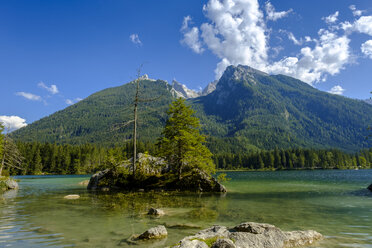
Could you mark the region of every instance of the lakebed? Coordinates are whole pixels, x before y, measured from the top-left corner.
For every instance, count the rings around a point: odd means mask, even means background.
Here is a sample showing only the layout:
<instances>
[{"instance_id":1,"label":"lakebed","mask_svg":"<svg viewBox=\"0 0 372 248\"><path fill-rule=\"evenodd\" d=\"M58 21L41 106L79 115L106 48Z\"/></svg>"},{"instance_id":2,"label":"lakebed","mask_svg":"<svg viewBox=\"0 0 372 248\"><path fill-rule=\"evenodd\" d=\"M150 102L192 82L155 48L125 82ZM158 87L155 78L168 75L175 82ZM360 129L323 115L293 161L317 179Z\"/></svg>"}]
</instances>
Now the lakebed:
<instances>
[{"instance_id":1,"label":"lakebed","mask_svg":"<svg viewBox=\"0 0 372 248\"><path fill-rule=\"evenodd\" d=\"M228 172L228 177L232 179L225 184L228 190L228 194L166 193L159 192L125 193L89 192L80 182L89 178L88 176L22 176L19 183L20 189L16 191L8 191L0 197L0 246L21 247L126 247L133 245L126 240L132 235L141 233L149 228L161 224L168 228L168 238L159 241L147 243L139 243L136 247L162 247L174 244L185 236L193 234L214 224L218 224L232 227L242 222L249 221L272 224L284 230L304 230L313 229L323 234L325 238L313 247L372 247L372 193L365 188L372 182L372 170L318 170L313 171L238 172ZM161 217L152 217L145 215L150 207L162 208L166 214ZM68 194L78 194L81 198L73 200L63 199Z\"/></svg>"}]
</instances>

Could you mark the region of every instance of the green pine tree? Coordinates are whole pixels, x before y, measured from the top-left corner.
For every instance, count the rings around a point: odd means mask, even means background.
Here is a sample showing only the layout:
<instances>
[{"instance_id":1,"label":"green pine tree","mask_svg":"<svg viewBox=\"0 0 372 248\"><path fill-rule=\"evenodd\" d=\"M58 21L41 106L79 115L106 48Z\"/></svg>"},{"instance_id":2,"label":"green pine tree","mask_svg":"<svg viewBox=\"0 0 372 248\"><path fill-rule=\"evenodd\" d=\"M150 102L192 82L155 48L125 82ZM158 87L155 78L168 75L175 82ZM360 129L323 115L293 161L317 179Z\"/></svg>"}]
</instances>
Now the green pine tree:
<instances>
[{"instance_id":1,"label":"green pine tree","mask_svg":"<svg viewBox=\"0 0 372 248\"><path fill-rule=\"evenodd\" d=\"M204 144L206 138L200 134L200 124L199 119L193 116L194 112L190 107L185 104L185 99L179 98L172 103L167 113L169 116L164 129L159 143L160 149L160 155L166 158L172 170L177 174L180 180L183 172L187 169L191 169L196 168L208 173L213 173L215 170L215 166L212 159L212 154Z\"/></svg>"}]
</instances>

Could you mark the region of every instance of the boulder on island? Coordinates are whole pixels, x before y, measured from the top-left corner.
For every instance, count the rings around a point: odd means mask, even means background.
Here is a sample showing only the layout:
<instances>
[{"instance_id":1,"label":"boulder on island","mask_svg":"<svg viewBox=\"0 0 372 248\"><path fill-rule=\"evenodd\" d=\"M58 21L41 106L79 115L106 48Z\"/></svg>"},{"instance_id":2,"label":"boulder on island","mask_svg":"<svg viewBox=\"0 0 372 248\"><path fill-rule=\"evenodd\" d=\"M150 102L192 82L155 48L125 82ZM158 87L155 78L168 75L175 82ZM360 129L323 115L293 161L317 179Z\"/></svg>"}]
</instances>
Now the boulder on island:
<instances>
[{"instance_id":1,"label":"boulder on island","mask_svg":"<svg viewBox=\"0 0 372 248\"><path fill-rule=\"evenodd\" d=\"M8 190L17 189L19 188L18 183L13 179L9 177L5 177L1 176L0 179L0 192L1 190L5 191Z\"/></svg>"},{"instance_id":2,"label":"boulder on island","mask_svg":"<svg viewBox=\"0 0 372 248\"><path fill-rule=\"evenodd\" d=\"M168 234L166 229L165 226L161 225L158 225L158 226L151 228L146 231L140 235L139 235L137 239L140 240L158 239L161 239L167 237Z\"/></svg>"},{"instance_id":3,"label":"boulder on island","mask_svg":"<svg viewBox=\"0 0 372 248\"><path fill-rule=\"evenodd\" d=\"M323 237L320 233L311 230L307 231L302 231L284 232L275 226L268 224L249 222L238 225L232 229L222 226L215 226L201 231L194 235L185 237L175 246L172 248L191 248L204 247L223 248L221 247L232 248L236 247L243 248L286 248L299 247L313 244L314 242L323 238Z\"/></svg>"}]
</instances>

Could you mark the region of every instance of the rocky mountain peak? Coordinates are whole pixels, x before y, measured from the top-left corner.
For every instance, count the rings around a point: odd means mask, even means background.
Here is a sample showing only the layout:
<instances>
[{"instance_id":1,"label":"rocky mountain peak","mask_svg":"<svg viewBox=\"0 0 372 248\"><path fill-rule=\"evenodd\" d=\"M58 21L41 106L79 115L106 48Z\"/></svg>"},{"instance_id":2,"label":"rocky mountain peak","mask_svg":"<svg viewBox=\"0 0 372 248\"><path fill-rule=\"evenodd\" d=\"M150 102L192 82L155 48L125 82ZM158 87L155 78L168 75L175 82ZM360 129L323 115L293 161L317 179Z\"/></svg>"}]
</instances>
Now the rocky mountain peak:
<instances>
[{"instance_id":1,"label":"rocky mountain peak","mask_svg":"<svg viewBox=\"0 0 372 248\"><path fill-rule=\"evenodd\" d=\"M175 80L173 80L172 83L172 87L171 92L172 92L174 96L178 97L187 98L195 98L199 96L200 96L200 92L197 92L193 90L187 88L187 86L178 82Z\"/></svg>"}]
</instances>

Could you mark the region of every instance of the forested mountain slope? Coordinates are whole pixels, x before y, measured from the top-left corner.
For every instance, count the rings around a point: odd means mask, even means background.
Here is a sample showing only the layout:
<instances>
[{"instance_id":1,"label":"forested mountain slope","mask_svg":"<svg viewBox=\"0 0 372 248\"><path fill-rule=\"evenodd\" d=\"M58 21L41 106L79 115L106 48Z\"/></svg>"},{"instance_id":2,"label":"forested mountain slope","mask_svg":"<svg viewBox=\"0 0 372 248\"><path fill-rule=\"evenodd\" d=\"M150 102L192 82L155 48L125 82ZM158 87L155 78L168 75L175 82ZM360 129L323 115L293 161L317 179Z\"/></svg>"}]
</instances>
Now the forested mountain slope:
<instances>
[{"instance_id":1,"label":"forested mountain slope","mask_svg":"<svg viewBox=\"0 0 372 248\"><path fill-rule=\"evenodd\" d=\"M299 80L281 75L269 75L246 66L229 66L217 84L216 89L210 94L188 100L195 110L203 125L203 129L208 138L208 145L213 152L243 152L248 150L301 147L312 148L337 148L350 151L355 151L372 146L372 139L366 139L368 132L367 127L372 124L372 106L362 101L347 98L320 91ZM132 119L132 105L136 85L132 82L118 87L106 89L90 96L82 101L63 110L46 117L12 133L13 138L24 141L54 142L60 144L68 143L73 144L93 143L105 145L118 145L128 141L131 137L131 126L120 127L120 123L125 123ZM154 142L159 136L167 118L166 111L170 102L174 99L172 88L166 81L143 79L141 83L141 97L146 99L163 96L155 101L141 103L139 109L139 140L146 142Z\"/></svg>"}]
</instances>

